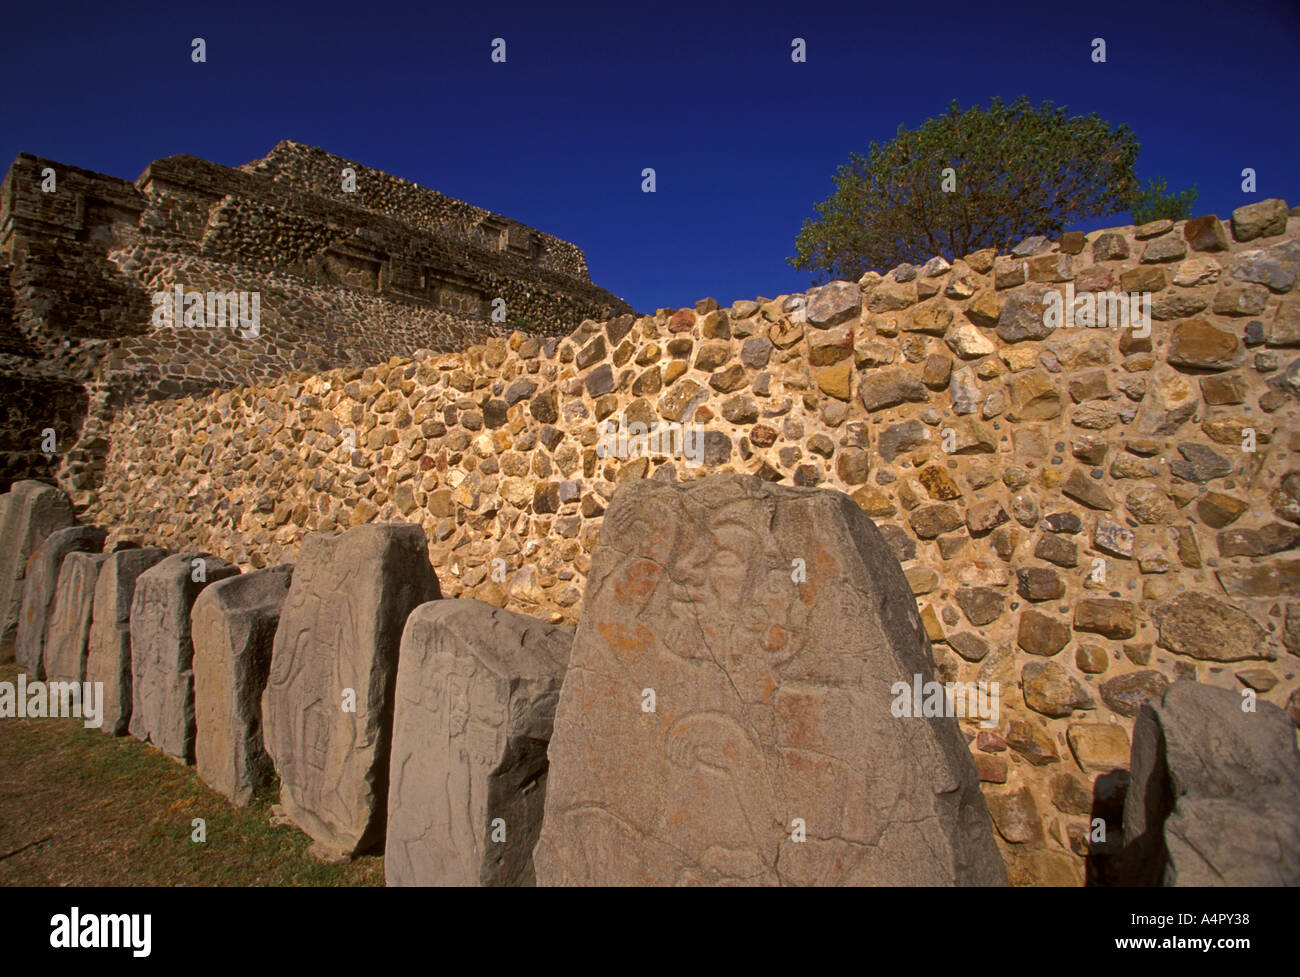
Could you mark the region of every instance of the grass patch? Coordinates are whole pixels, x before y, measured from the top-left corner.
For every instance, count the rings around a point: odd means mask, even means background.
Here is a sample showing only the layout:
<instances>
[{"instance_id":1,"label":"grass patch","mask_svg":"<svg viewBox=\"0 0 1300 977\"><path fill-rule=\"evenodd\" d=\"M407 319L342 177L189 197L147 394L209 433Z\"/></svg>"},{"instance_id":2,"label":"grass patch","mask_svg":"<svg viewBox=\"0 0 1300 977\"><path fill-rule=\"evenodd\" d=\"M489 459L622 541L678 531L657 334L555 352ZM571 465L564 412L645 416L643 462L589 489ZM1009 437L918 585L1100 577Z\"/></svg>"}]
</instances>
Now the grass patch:
<instances>
[{"instance_id":1,"label":"grass patch","mask_svg":"<svg viewBox=\"0 0 1300 977\"><path fill-rule=\"evenodd\" d=\"M279 885L320 886L383 885L382 855L365 855L341 865L325 864L307 853L312 840L294 825L271 825L271 809L278 799L279 783L274 777L258 786L251 804L241 810L201 782L193 769L130 737L116 738L83 726L79 719L0 719L0 885ZM206 821L206 842L192 841L194 818ZM0 681L14 682L19 670L12 663L0 666Z\"/></svg>"}]
</instances>

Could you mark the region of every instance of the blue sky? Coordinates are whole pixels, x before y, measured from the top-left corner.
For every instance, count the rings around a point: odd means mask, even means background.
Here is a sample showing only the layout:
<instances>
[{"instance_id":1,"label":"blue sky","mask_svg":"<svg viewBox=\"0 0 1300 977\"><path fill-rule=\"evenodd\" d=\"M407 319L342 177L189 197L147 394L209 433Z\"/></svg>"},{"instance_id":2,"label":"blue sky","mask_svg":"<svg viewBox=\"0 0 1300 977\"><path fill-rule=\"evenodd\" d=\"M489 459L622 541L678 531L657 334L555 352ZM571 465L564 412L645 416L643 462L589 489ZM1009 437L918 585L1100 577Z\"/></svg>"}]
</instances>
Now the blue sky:
<instances>
[{"instance_id":1,"label":"blue sky","mask_svg":"<svg viewBox=\"0 0 1300 977\"><path fill-rule=\"evenodd\" d=\"M850 153L940 113L954 97L964 106L1022 94L1133 127L1142 146L1139 177L1164 175L1173 189L1197 184L1200 212L1226 216L1238 205L1274 195L1300 205L1297 65L1300 61L1300 0L1060 4L1047 2L789 3L470 4L382 3L245 4L144 3L131 6L27 3L9 8L0 53L7 80L0 155L6 165L20 150L131 179L157 157L186 152L232 166L260 157L282 137L310 143L522 221L584 248L594 280L644 311L688 305L707 295L729 302L806 288L810 279L785 263L802 222L831 191L831 175ZM507 40L507 63L492 64L489 45L496 36ZM1247 166L1257 170L1258 193L1243 194L1240 173ZM207 64L190 62L190 40L207 40ZM1089 60L1094 36L1107 40L1107 63ZM789 59L793 37L807 40L807 63ZM657 172L657 193L641 193L642 168ZM1081 229L1125 222L1125 218L1099 218Z\"/></svg>"}]
</instances>

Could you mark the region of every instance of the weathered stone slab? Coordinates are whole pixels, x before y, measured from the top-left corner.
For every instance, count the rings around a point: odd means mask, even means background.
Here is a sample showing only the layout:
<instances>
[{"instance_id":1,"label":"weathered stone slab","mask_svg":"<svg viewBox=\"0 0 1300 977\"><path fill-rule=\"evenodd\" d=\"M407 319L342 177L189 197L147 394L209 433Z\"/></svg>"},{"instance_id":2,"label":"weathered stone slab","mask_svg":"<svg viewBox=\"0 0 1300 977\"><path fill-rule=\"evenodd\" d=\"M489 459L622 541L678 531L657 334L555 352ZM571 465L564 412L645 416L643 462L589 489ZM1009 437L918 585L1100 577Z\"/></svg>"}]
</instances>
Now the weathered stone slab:
<instances>
[{"instance_id":1,"label":"weathered stone slab","mask_svg":"<svg viewBox=\"0 0 1300 977\"><path fill-rule=\"evenodd\" d=\"M262 735L261 698L269 673L275 631L292 576L293 565L284 565L220 580L197 595L191 615L196 733L195 760L199 777L238 806L248 805L259 780L273 769L265 750Z\"/></svg>"},{"instance_id":2,"label":"weathered stone slab","mask_svg":"<svg viewBox=\"0 0 1300 977\"><path fill-rule=\"evenodd\" d=\"M1161 698L1144 704L1134 725L1130 785L1124 804L1124 873L1127 883L1187 886L1300 885L1300 755L1295 746L1294 722L1286 712L1263 700L1254 702L1254 712L1242 710L1243 697L1234 691L1185 681L1172 684Z\"/></svg>"},{"instance_id":3,"label":"weathered stone slab","mask_svg":"<svg viewBox=\"0 0 1300 977\"><path fill-rule=\"evenodd\" d=\"M32 480L23 480L14 483L4 496L5 502L0 508L0 662L13 660L19 613L23 596L23 584L27 560L51 532L75 524L75 518L71 502L65 493L52 485Z\"/></svg>"},{"instance_id":4,"label":"weathered stone slab","mask_svg":"<svg viewBox=\"0 0 1300 977\"><path fill-rule=\"evenodd\" d=\"M1001 884L1006 877L973 761L955 719L898 716L896 685L935 680L931 649L905 577L884 536L851 500L838 492L773 485L749 476L720 475L682 485L641 480L619 488L606 515L590 571L581 619L555 718L543 829L534 855L538 884ZM642 711L652 689L656 711Z\"/></svg>"},{"instance_id":5,"label":"weathered stone slab","mask_svg":"<svg viewBox=\"0 0 1300 977\"><path fill-rule=\"evenodd\" d=\"M281 804L292 819L325 848L351 855L383 840L395 675L402 629L412 609L442 596L427 553L427 540L419 525L367 524L339 533L310 534L303 540L274 641L271 672L262 700L265 746L282 781Z\"/></svg>"},{"instance_id":6,"label":"weathered stone slab","mask_svg":"<svg viewBox=\"0 0 1300 977\"><path fill-rule=\"evenodd\" d=\"M439 600L416 607L403 632L397 678L385 851L385 877L388 885L530 885L535 883L532 854L541 825L547 782L547 747L551 734L555 707L575 633L479 601Z\"/></svg>"},{"instance_id":7,"label":"weathered stone slab","mask_svg":"<svg viewBox=\"0 0 1300 977\"><path fill-rule=\"evenodd\" d=\"M28 559L24 572L21 603L16 631L14 650L18 665L33 678L44 678L43 651L60 572L65 557L72 552L100 553L107 535L106 530L92 526L72 526L49 533Z\"/></svg>"},{"instance_id":8,"label":"weathered stone slab","mask_svg":"<svg viewBox=\"0 0 1300 977\"><path fill-rule=\"evenodd\" d=\"M79 683L85 679L88 639L93 606L94 590L99 570L108 555L97 553L73 552L65 556L59 575L55 598L50 612L48 630L43 656L43 670L46 680Z\"/></svg>"},{"instance_id":9,"label":"weathered stone slab","mask_svg":"<svg viewBox=\"0 0 1300 977\"><path fill-rule=\"evenodd\" d=\"M111 735L124 735L127 731L132 708L131 648L129 622L131 605L138 576L168 555L165 549L151 547L111 552L100 566L96 581L86 664L86 681L103 683L103 722L99 729Z\"/></svg>"},{"instance_id":10,"label":"weathered stone slab","mask_svg":"<svg viewBox=\"0 0 1300 977\"><path fill-rule=\"evenodd\" d=\"M193 762L195 732L190 611L199 593L208 585L239 573L239 568L213 555L201 552L186 552L166 557L137 577L130 613L132 676L132 712L128 729L135 738L149 741L169 755L187 762Z\"/></svg>"}]
</instances>

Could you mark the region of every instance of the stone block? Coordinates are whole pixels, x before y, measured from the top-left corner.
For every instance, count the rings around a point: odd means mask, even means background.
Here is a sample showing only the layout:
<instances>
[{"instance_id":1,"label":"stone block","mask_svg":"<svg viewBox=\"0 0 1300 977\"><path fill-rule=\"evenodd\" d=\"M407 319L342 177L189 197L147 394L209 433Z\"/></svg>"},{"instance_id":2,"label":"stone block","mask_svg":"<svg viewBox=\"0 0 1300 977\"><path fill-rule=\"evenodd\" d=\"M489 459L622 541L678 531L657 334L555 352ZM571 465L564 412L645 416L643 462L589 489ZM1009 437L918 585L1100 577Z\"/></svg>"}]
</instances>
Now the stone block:
<instances>
[{"instance_id":1,"label":"stone block","mask_svg":"<svg viewBox=\"0 0 1300 977\"><path fill-rule=\"evenodd\" d=\"M1300 753L1296 749L1294 721L1280 708L1261 699L1253 712L1242 711L1240 695L1233 691L1185 681L1172 684L1161 698L1144 705L1134 726L1130 786L1125 799L1123 877L1127 884L1181 886L1300 886Z\"/></svg>"},{"instance_id":2,"label":"stone block","mask_svg":"<svg viewBox=\"0 0 1300 977\"><path fill-rule=\"evenodd\" d=\"M292 565L282 565L220 580L202 591L195 600L191 616L195 721L195 764L199 777L238 806L247 806L259 781L273 769L263 743L261 697L269 674L273 641L281 609L288 592L293 570Z\"/></svg>"},{"instance_id":3,"label":"stone block","mask_svg":"<svg viewBox=\"0 0 1300 977\"><path fill-rule=\"evenodd\" d=\"M0 662L13 660L20 609L23 600L24 580L27 562L36 549L53 531L73 525L76 521L70 499L59 488L34 480L22 480L12 484L9 492L0 497L0 620Z\"/></svg>"},{"instance_id":4,"label":"stone block","mask_svg":"<svg viewBox=\"0 0 1300 977\"><path fill-rule=\"evenodd\" d=\"M128 727L132 736L151 743L169 755L185 762L193 762L194 723L191 623L190 618L193 602L201 590L213 582L239 573L239 568L209 553L190 551L168 556L137 576L130 614L132 673L132 713Z\"/></svg>"},{"instance_id":5,"label":"stone block","mask_svg":"<svg viewBox=\"0 0 1300 977\"><path fill-rule=\"evenodd\" d=\"M127 732L133 702L129 618L136 582L140 574L168 555L164 549L150 547L124 550L108 554L97 574L86 662L86 682L102 682L104 691L102 731L112 735L123 735Z\"/></svg>"},{"instance_id":6,"label":"stone block","mask_svg":"<svg viewBox=\"0 0 1300 977\"><path fill-rule=\"evenodd\" d=\"M553 626L473 599L426 602L411 613L403 633L396 685L384 873L388 885L534 885L533 851L541 825L547 787L547 752L557 699L573 643L573 630Z\"/></svg>"},{"instance_id":7,"label":"stone block","mask_svg":"<svg viewBox=\"0 0 1300 977\"><path fill-rule=\"evenodd\" d=\"M281 803L290 817L323 848L349 855L363 852L384 839L394 687L401 634L408 615L416 606L441 597L421 527L407 524L367 524L344 532L310 534L303 539L274 640L271 671L262 699L264 741L281 781Z\"/></svg>"},{"instance_id":8,"label":"stone block","mask_svg":"<svg viewBox=\"0 0 1300 977\"><path fill-rule=\"evenodd\" d=\"M718 475L683 485L639 481L619 488L606 515L588 578L584 609L555 717L545 818L535 855L538 884L998 884L1006 879L975 768L955 718L909 718L912 683L934 680L933 658L909 585L884 536L848 497L836 492L773 485L748 476ZM795 558L806 559L807 580L794 583L790 568ZM655 690L656 712L641 711L646 689Z\"/></svg>"},{"instance_id":9,"label":"stone block","mask_svg":"<svg viewBox=\"0 0 1300 977\"><path fill-rule=\"evenodd\" d=\"M51 532L31 555L24 570L21 606L17 624L14 648L17 664L32 678L44 678L43 651L60 571L65 557L72 552L100 552L107 535L105 530L92 526L71 526Z\"/></svg>"},{"instance_id":10,"label":"stone block","mask_svg":"<svg viewBox=\"0 0 1300 977\"><path fill-rule=\"evenodd\" d=\"M48 631L42 658L46 680L79 683L85 680L89 632L93 608L94 590L99 569L107 555L98 553L72 552L64 558L49 618Z\"/></svg>"}]
</instances>

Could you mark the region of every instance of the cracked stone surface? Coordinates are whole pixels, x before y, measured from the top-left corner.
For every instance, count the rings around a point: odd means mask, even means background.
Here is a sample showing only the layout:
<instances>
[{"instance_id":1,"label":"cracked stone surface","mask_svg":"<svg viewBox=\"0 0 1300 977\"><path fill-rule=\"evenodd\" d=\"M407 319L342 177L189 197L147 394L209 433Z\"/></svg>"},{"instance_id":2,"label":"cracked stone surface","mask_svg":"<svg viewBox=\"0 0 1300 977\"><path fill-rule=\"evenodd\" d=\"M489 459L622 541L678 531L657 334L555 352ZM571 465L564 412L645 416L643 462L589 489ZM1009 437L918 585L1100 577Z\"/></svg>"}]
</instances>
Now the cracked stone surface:
<instances>
[{"instance_id":1,"label":"cracked stone surface","mask_svg":"<svg viewBox=\"0 0 1300 977\"><path fill-rule=\"evenodd\" d=\"M442 595L428 556L427 538L419 526L408 524L369 524L342 532L311 534L303 539L274 639L270 674L262 699L263 739L281 780L281 803L288 815L324 849L348 855L368 850L384 837L396 665L403 626L412 609Z\"/></svg>"},{"instance_id":2,"label":"cracked stone surface","mask_svg":"<svg viewBox=\"0 0 1300 977\"><path fill-rule=\"evenodd\" d=\"M547 782L547 751L559 692L575 633L474 599L432 601L413 610L403 633L397 676L384 874L388 885L532 885L535 880L532 854L541 825Z\"/></svg>"},{"instance_id":3,"label":"cracked stone surface","mask_svg":"<svg viewBox=\"0 0 1300 977\"><path fill-rule=\"evenodd\" d=\"M268 677L274 635L293 572L293 565L287 564L221 580L206 589L196 598L191 616L196 728L195 759L198 776L238 806L247 805L260 778L272 769L262 737L261 697Z\"/></svg>"},{"instance_id":4,"label":"cracked stone surface","mask_svg":"<svg viewBox=\"0 0 1300 977\"><path fill-rule=\"evenodd\" d=\"M1233 691L1182 680L1141 708L1132 737L1131 783L1124 802L1125 874L1129 884L1179 886L1300 886L1300 760L1293 721L1285 711L1261 699L1252 711L1244 710L1242 696Z\"/></svg>"},{"instance_id":5,"label":"cracked stone surface","mask_svg":"<svg viewBox=\"0 0 1300 977\"><path fill-rule=\"evenodd\" d=\"M683 485L646 481L625 484L612 499L593 558L584 607L555 719L544 824L535 854L538 884L1002 884L1006 878L976 770L955 718L895 718L893 683L935 679L931 650L903 573L883 536L850 498L837 492L772 485L750 476L718 475ZM655 711L643 710L649 688L655 693Z\"/></svg>"},{"instance_id":6,"label":"cracked stone surface","mask_svg":"<svg viewBox=\"0 0 1300 977\"><path fill-rule=\"evenodd\" d=\"M129 724L130 733L138 739L149 741L174 758L193 762L195 728L192 661L191 610L200 590L217 580L240 573L239 568L211 554L193 551L166 557L137 577L130 613L130 628L132 667L132 713Z\"/></svg>"},{"instance_id":7,"label":"cracked stone surface","mask_svg":"<svg viewBox=\"0 0 1300 977\"><path fill-rule=\"evenodd\" d=\"M109 553L101 565L96 580L86 662L86 681L103 683L104 694L102 731L111 735L127 734L133 699L131 660L130 612L138 576L168 555L166 550L154 546Z\"/></svg>"}]
</instances>

